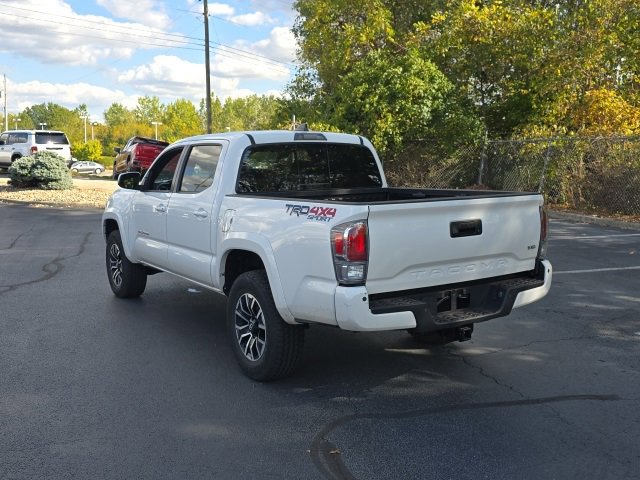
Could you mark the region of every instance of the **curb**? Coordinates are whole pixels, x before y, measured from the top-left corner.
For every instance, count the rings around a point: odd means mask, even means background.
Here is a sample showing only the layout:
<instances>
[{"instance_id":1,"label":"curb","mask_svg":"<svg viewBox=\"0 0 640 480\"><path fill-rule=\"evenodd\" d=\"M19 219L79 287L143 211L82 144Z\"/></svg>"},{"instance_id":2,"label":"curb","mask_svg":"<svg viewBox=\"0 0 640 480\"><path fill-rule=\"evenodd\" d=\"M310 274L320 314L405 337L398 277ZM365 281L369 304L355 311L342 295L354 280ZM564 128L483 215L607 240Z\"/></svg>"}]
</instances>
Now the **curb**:
<instances>
[{"instance_id":1,"label":"curb","mask_svg":"<svg viewBox=\"0 0 640 480\"><path fill-rule=\"evenodd\" d=\"M622 229L640 231L640 222L635 222L625 221L593 215L576 214L552 210L549 210L549 214L550 218L564 220L579 223L586 223L609 227L614 227Z\"/></svg>"},{"instance_id":2,"label":"curb","mask_svg":"<svg viewBox=\"0 0 640 480\"><path fill-rule=\"evenodd\" d=\"M37 206L56 209L65 210L94 210L98 212L104 211L104 207L97 207L89 205L76 204L72 205L68 205L57 203L48 202L28 201L22 200L4 199L0 198L0 205L4 204L13 205L23 206L28 207L33 207Z\"/></svg>"}]
</instances>

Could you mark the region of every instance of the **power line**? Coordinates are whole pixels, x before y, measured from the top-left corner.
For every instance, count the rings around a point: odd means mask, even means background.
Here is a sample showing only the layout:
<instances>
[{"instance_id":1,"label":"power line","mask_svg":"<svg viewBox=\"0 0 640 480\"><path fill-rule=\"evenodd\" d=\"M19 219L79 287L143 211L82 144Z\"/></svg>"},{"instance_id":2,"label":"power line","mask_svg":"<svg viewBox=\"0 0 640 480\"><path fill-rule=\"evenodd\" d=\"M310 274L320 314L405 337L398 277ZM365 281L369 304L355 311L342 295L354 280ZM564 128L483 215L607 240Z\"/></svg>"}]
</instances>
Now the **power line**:
<instances>
[{"instance_id":1,"label":"power line","mask_svg":"<svg viewBox=\"0 0 640 480\"><path fill-rule=\"evenodd\" d=\"M62 15L56 17L74 20L74 23L57 22L58 25L64 25L79 28L102 31L109 33L120 34L128 34L136 38L129 41L123 39L89 35L70 32L65 32L66 35L72 35L80 37L102 39L124 43L137 44L141 44L149 46L175 48L191 50L199 50L197 49L179 45L187 45L204 46L204 39L197 37L192 37L179 34L156 32L150 35L145 35L138 32L133 35L127 27L114 25L103 22L97 24L110 28L97 28L95 24L87 25L80 25L76 22L83 22L88 23L89 21L74 17ZM210 42L214 49L227 53L236 53L236 55L250 59L257 58L261 59L263 62L277 66L284 66L288 69L295 68L295 64L278 60L256 53L234 47L218 42ZM33 9L8 5L0 2L0 6L5 6L19 10L22 10L44 15L51 17L49 13ZM13 13L6 13L9 15L20 18L50 22L50 18L46 19ZM164 41L165 43L160 44L153 42L141 42L137 39L141 37L144 38ZM177 39L169 38L157 38L158 35L168 37L177 37Z\"/></svg>"}]
</instances>

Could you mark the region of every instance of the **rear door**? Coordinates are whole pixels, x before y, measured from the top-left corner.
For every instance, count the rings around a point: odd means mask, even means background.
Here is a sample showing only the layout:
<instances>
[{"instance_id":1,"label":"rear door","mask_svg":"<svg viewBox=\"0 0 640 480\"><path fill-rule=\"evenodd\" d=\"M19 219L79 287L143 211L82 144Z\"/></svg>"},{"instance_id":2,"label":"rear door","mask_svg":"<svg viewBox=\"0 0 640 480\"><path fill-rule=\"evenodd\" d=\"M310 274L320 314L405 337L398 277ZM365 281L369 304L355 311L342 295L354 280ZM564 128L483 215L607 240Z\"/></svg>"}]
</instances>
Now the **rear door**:
<instances>
[{"instance_id":1,"label":"rear door","mask_svg":"<svg viewBox=\"0 0 640 480\"><path fill-rule=\"evenodd\" d=\"M414 203L402 203L371 205L368 221L369 229L369 257L367 287L369 294L458 283L531 270L535 267L540 231L539 207L542 203L542 196L533 195L521 195L439 200Z\"/></svg>"}]
</instances>

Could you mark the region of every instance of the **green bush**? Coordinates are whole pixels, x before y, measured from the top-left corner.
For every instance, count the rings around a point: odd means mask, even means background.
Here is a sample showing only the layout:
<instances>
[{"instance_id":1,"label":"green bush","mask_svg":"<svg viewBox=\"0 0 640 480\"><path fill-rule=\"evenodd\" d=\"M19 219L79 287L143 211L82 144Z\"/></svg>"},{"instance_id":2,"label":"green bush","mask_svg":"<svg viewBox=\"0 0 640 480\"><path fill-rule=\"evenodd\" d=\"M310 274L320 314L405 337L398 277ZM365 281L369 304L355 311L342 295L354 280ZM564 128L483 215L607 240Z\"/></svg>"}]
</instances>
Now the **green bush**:
<instances>
[{"instance_id":1,"label":"green bush","mask_svg":"<svg viewBox=\"0 0 640 480\"><path fill-rule=\"evenodd\" d=\"M97 140L90 140L85 143L78 142L73 145L73 156L79 160L83 160L100 161L103 151L101 142Z\"/></svg>"},{"instance_id":2,"label":"green bush","mask_svg":"<svg viewBox=\"0 0 640 480\"><path fill-rule=\"evenodd\" d=\"M60 190L71 189L73 186L73 181L65 160L57 154L46 151L36 152L33 156L22 157L14 162L9 168L10 180L10 184L19 188L36 188L48 190Z\"/></svg>"}]
</instances>

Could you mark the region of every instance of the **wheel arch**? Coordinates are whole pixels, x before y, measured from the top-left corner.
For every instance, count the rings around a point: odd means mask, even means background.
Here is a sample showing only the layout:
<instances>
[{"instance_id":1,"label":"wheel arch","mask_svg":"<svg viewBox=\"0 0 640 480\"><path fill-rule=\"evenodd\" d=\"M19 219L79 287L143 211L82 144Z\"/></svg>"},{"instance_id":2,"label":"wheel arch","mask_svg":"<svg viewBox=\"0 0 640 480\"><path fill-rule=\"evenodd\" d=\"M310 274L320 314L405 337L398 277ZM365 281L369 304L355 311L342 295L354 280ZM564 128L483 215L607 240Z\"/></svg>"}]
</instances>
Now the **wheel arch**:
<instances>
[{"instance_id":1,"label":"wheel arch","mask_svg":"<svg viewBox=\"0 0 640 480\"><path fill-rule=\"evenodd\" d=\"M220 284L225 294L228 294L235 280L243 273L248 271L265 269L276 307L281 317L288 323L295 324L295 320L288 307L273 254L271 250L253 242L245 240L236 239L232 246L225 251L221 260Z\"/></svg>"}]
</instances>

